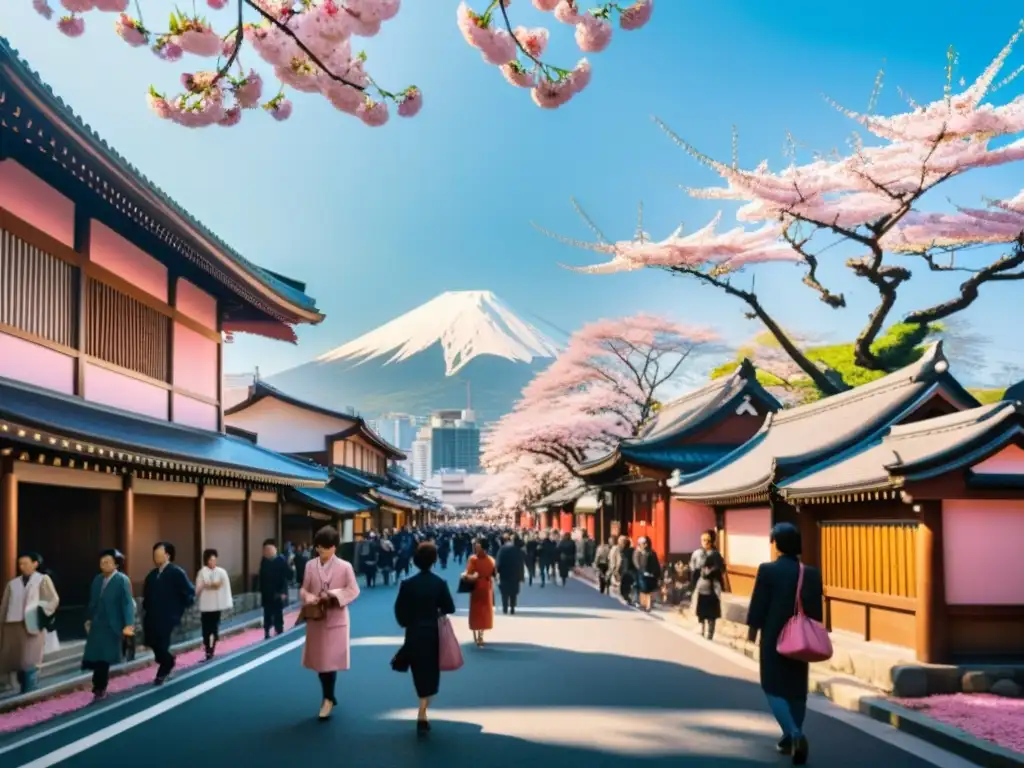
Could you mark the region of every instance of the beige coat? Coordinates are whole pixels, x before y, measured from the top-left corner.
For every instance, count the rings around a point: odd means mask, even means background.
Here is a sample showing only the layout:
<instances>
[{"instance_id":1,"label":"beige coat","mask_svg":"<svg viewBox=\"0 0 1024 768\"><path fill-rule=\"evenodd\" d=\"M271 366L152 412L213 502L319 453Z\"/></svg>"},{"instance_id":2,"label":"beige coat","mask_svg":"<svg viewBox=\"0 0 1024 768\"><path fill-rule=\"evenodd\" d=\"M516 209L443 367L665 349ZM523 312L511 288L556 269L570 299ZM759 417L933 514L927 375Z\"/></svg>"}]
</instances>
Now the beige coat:
<instances>
[{"instance_id":1,"label":"beige coat","mask_svg":"<svg viewBox=\"0 0 1024 768\"><path fill-rule=\"evenodd\" d=\"M25 629L28 634L35 635L41 633L37 608L42 607L47 615L51 616L57 611L59 604L59 597L56 592L54 584L48 575L36 573L30 579L24 590L24 603L22 615ZM7 584L0 602L0 633L2 633L10 608L10 602L15 589L15 583L22 578L18 576Z\"/></svg>"}]
</instances>

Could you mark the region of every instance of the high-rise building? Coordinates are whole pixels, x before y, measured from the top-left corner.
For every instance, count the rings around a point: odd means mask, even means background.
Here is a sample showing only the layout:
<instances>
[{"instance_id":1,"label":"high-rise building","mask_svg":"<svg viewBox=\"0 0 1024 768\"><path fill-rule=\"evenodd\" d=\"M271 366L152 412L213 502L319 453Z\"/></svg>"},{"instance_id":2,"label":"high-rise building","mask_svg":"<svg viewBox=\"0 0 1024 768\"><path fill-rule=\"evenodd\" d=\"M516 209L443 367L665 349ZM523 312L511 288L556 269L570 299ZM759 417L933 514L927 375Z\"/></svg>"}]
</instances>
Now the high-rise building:
<instances>
[{"instance_id":1,"label":"high-rise building","mask_svg":"<svg viewBox=\"0 0 1024 768\"><path fill-rule=\"evenodd\" d=\"M417 435L417 430L429 421L424 418L401 413L387 413L369 422L371 428L386 440L406 454L409 458L397 464L407 473L413 476L413 445Z\"/></svg>"},{"instance_id":2,"label":"high-rise building","mask_svg":"<svg viewBox=\"0 0 1024 768\"><path fill-rule=\"evenodd\" d=\"M431 427L427 426L419 430L415 440L413 440L409 454L410 467L409 472L414 479L423 483L430 479L432 472L432 461L431 452L432 446Z\"/></svg>"},{"instance_id":3,"label":"high-rise building","mask_svg":"<svg viewBox=\"0 0 1024 768\"><path fill-rule=\"evenodd\" d=\"M475 420L475 415L471 409L437 411L433 413L430 420L431 454L430 458L432 474L446 470L460 470L470 473L480 472L480 432Z\"/></svg>"}]
</instances>

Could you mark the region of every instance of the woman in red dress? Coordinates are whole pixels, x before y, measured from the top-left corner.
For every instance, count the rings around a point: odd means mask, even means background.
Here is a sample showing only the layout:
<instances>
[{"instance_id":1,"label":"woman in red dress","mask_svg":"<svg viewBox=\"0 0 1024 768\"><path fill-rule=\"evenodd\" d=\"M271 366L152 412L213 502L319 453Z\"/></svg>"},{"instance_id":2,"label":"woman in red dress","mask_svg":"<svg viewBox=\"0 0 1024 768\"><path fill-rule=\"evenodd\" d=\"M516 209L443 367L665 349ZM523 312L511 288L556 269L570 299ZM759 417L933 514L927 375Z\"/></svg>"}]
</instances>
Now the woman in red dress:
<instances>
[{"instance_id":1,"label":"woman in red dress","mask_svg":"<svg viewBox=\"0 0 1024 768\"><path fill-rule=\"evenodd\" d=\"M473 632L475 644L481 648L484 643L484 632L493 628L494 618L494 586L495 562L487 553L486 542L481 538L475 542L475 554L469 558L465 577L475 582L474 590L470 593L469 626Z\"/></svg>"}]
</instances>

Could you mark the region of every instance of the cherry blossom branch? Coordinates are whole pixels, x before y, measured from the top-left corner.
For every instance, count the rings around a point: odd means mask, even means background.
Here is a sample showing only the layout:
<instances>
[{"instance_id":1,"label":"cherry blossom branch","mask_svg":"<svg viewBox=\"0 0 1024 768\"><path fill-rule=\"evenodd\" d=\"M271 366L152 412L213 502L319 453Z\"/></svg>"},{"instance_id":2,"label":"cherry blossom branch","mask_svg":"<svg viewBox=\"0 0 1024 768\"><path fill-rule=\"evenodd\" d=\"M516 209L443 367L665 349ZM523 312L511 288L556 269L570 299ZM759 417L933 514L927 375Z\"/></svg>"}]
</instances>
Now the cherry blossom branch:
<instances>
[{"instance_id":1,"label":"cherry blossom branch","mask_svg":"<svg viewBox=\"0 0 1024 768\"><path fill-rule=\"evenodd\" d=\"M517 48L530 60L534 62L540 70L545 72L549 69L553 71L561 77L569 75L572 71L549 65L545 63L531 53L523 44L513 30L507 10L505 0L492 0L492 8L496 5L500 9L507 32L511 36L515 43Z\"/></svg>"},{"instance_id":2,"label":"cherry blossom branch","mask_svg":"<svg viewBox=\"0 0 1024 768\"><path fill-rule=\"evenodd\" d=\"M227 74L231 67L238 58L244 37L243 12L244 8L242 0L238 0L238 4L237 25L234 31L234 42L232 51L227 61L217 72L210 84L210 87L214 87Z\"/></svg>"},{"instance_id":3,"label":"cherry blossom branch","mask_svg":"<svg viewBox=\"0 0 1024 768\"><path fill-rule=\"evenodd\" d=\"M296 45L323 73L336 82L364 93L366 88L333 73L287 25L287 23L282 23L252 0L244 0L245 4L257 11L263 18L291 38Z\"/></svg>"}]
</instances>

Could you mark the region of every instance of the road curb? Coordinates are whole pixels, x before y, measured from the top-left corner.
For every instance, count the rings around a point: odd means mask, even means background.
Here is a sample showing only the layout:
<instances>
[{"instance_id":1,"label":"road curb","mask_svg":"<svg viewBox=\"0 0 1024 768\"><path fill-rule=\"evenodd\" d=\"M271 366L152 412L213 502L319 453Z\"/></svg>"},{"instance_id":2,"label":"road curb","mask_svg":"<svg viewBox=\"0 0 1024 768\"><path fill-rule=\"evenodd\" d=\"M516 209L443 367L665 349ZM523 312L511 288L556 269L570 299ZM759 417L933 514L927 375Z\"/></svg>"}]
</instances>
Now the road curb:
<instances>
[{"instance_id":1,"label":"road curb","mask_svg":"<svg viewBox=\"0 0 1024 768\"><path fill-rule=\"evenodd\" d=\"M23 708L82 688L91 684L92 672L84 672L76 676L52 685L19 696L0 699L0 714ZM111 680L150 666L155 661L152 652L146 651L131 662L127 662L111 669ZM264 625L262 617L255 617L250 620L222 628L220 632L220 638L227 637ZM170 648L172 652L177 653L190 651L202 645L202 637L197 637L180 642ZM249 650L257 644L235 650L231 655ZM288 634L296 627L289 627L281 636Z\"/></svg>"},{"instance_id":2,"label":"road curb","mask_svg":"<svg viewBox=\"0 0 1024 768\"><path fill-rule=\"evenodd\" d=\"M989 768L1019 768L1024 765L1024 755L999 746L973 736L958 728L946 725L918 712L879 698L875 699L863 699L860 703L860 709L863 714L965 759Z\"/></svg>"},{"instance_id":3,"label":"road curb","mask_svg":"<svg viewBox=\"0 0 1024 768\"><path fill-rule=\"evenodd\" d=\"M943 723L914 710L895 704L884 698L882 692L870 687L861 680L817 671L812 668L809 683L809 692L820 694L842 709L862 714L955 755L988 768L1024 768L1024 755L976 737L960 729ZM749 643L715 642L719 646L727 649L740 658L756 661L755 646ZM685 626L684 622L674 620L664 611L656 611L645 615L668 625ZM581 573L576 573L574 577L595 588L596 581Z\"/></svg>"}]
</instances>

